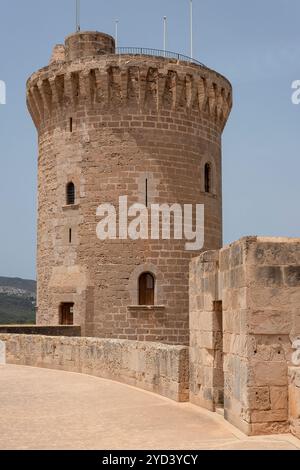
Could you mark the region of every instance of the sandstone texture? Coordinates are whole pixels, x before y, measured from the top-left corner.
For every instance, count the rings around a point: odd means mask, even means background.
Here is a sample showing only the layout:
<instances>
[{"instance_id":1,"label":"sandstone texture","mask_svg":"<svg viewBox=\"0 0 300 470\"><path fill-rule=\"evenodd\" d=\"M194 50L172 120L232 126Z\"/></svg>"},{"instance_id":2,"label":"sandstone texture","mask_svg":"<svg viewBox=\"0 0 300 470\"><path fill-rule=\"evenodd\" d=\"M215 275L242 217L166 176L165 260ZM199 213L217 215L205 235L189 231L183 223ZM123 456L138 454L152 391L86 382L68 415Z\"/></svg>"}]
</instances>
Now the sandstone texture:
<instances>
[{"instance_id":1,"label":"sandstone texture","mask_svg":"<svg viewBox=\"0 0 300 470\"><path fill-rule=\"evenodd\" d=\"M232 107L232 87L225 77L199 64L149 55L116 53L114 38L103 33L83 32L70 35L63 44L55 47L49 65L30 76L27 85L27 104L38 132L39 144L38 173L38 302L37 321L40 328L53 328L61 323L73 323L74 333L84 337L67 338L55 330L59 336L7 335L0 328L0 338L6 342L9 363L61 369L116 380L155 392L178 401L187 401L212 411L224 408L224 418L248 435L285 433L290 430L299 437L300 422L299 369L293 366L293 343L300 335L300 239L255 237L246 237L222 249L222 134ZM184 239L161 239L135 240L120 238L101 241L96 237L97 207L106 202L118 209L120 196L128 196L128 206L138 203L149 207L153 204L205 204L205 241L203 250L187 252ZM156 291L151 293L151 305L141 305L138 286L142 273L152 273ZM72 320L62 321L61 305L69 305ZM75 193L71 204L66 196L71 183Z\"/></svg>"},{"instance_id":2,"label":"sandstone texture","mask_svg":"<svg viewBox=\"0 0 300 470\"><path fill-rule=\"evenodd\" d=\"M300 367L295 367L291 366L288 373L289 379L288 400L289 398L289 415L291 431L299 440L300 438Z\"/></svg>"},{"instance_id":3,"label":"sandstone texture","mask_svg":"<svg viewBox=\"0 0 300 470\"><path fill-rule=\"evenodd\" d=\"M81 373L113 380L154 392L179 402L188 401L188 348L184 346L175 346L146 342L142 343L125 340L116 340L89 338L52 337L24 335L10 335L0 334L0 340L6 343L7 364L12 364L62 370Z\"/></svg>"},{"instance_id":4,"label":"sandstone texture","mask_svg":"<svg viewBox=\"0 0 300 470\"><path fill-rule=\"evenodd\" d=\"M119 197L127 195L129 206L134 203L205 204L205 250L222 248L221 136L232 106L232 91L230 83L219 74L203 66L168 58L143 55L116 54L113 38L101 33L83 32L67 37L65 45L55 47L50 65L33 74L27 84L27 101L29 110L38 131L39 145L38 172L38 305L37 320L39 325L59 325L59 311L61 303L74 303L74 324L82 327L82 335L88 336L181 344L189 344L188 272L190 259L200 253L185 251L185 240L98 240L96 234L98 219L95 212L100 204L109 203L118 208ZM138 310L138 278L142 272L151 272L156 279L155 307ZM66 205L66 185L73 181L76 191L75 204ZM210 192L205 192L204 171L206 163L211 166Z\"/></svg>"},{"instance_id":5,"label":"sandstone texture","mask_svg":"<svg viewBox=\"0 0 300 470\"><path fill-rule=\"evenodd\" d=\"M289 414L292 414L292 426L297 430L297 403L300 403L296 382L296 371L290 385L290 397L294 397L292 401L292 412L288 406L288 367L291 363L293 351L292 343L300 334L300 239L247 237L218 251L210 251L193 260L190 269L190 332L191 336L190 357L190 399L194 403L214 411L219 405L224 406L225 418L249 435L280 433L289 430Z\"/></svg>"}]
</instances>

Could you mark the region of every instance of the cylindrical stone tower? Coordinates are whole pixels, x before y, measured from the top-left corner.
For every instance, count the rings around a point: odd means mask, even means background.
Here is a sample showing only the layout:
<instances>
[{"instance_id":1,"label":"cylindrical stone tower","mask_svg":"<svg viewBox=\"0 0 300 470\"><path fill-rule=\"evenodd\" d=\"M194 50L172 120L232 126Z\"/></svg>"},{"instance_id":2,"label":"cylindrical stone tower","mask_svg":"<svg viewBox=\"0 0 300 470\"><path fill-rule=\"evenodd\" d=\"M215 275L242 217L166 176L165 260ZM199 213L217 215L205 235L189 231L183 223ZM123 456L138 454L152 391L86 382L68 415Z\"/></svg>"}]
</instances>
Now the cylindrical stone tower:
<instances>
[{"instance_id":1,"label":"cylindrical stone tower","mask_svg":"<svg viewBox=\"0 0 300 470\"><path fill-rule=\"evenodd\" d=\"M106 34L95 32L83 32L70 35L63 46L56 46L49 65L31 76L27 86L28 107L38 131L39 141L38 185L38 325L76 324L82 326L82 333L87 336L122 338L182 344L189 342L188 314L189 306L188 284L189 262L200 251L186 251L186 239L155 240L109 239L102 241L95 234L100 219L97 209L100 204L109 203L119 208L119 197L128 195L128 206L138 202L149 207L153 204L205 204L205 250L221 248L222 237L221 136L232 105L231 84L219 74L199 64L177 58L168 58L131 50L116 54L114 39Z\"/></svg>"}]
</instances>

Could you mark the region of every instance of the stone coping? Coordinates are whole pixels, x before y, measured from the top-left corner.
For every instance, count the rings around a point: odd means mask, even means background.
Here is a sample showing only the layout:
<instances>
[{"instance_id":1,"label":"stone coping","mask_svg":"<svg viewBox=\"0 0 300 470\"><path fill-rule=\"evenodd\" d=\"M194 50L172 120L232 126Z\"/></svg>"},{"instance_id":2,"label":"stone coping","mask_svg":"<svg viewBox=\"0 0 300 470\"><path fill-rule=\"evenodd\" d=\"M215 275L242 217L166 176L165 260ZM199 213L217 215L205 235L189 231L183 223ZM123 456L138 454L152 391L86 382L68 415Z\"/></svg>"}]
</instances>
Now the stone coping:
<instances>
[{"instance_id":1,"label":"stone coping","mask_svg":"<svg viewBox=\"0 0 300 470\"><path fill-rule=\"evenodd\" d=\"M6 342L6 359L8 364L25 365L44 368L62 370L81 373L113 380L137 387L166 397L179 402L189 401L189 351L187 346L175 346L158 343L130 341L129 340L67 337L4 334L0 334L0 341Z\"/></svg>"}]
</instances>

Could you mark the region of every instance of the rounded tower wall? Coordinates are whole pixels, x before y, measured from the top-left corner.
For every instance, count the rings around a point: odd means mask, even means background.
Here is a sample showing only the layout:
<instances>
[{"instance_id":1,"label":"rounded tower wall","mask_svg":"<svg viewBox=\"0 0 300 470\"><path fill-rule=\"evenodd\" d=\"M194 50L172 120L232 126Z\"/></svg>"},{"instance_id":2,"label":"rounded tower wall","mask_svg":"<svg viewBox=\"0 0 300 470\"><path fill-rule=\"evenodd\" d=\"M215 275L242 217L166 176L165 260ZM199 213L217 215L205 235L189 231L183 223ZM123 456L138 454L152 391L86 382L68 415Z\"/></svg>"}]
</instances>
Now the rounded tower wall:
<instances>
[{"instance_id":1,"label":"rounded tower wall","mask_svg":"<svg viewBox=\"0 0 300 470\"><path fill-rule=\"evenodd\" d=\"M87 57L97 57L104 54L115 54L115 41L113 37L109 35L103 33L95 32L81 32L79 33L75 33L67 37L65 42L66 60L71 61L78 59L83 59Z\"/></svg>"},{"instance_id":2,"label":"rounded tower wall","mask_svg":"<svg viewBox=\"0 0 300 470\"><path fill-rule=\"evenodd\" d=\"M59 304L66 302L74 303L75 323L82 325L85 335L159 341L182 344L188 343L188 275L190 258L200 253L185 250L186 240L97 240L96 229L99 219L96 214L97 207L104 202L118 206L120 196L128 196L128 205L138 202L152 204L205 204L205 250L221 248L222 239L221 135L232 106L232 91L229 82L220 75L204 67L175 60L158 57L105 54L94 55L81 53L80 57L66 52L66 61L55 62L33 75L28 81L27 92L28 106L39 133L38 288L38 322L42 324L56 324L59 320ZM138 307L138 279L142 272L151 272L156 279L155 306L148 308ZM71 206L65 205L66 186L70 180L75 184L76 200ZM210 192L205 191L204 173L207 162L212 172Z\"/></svg>"}]
</instances>

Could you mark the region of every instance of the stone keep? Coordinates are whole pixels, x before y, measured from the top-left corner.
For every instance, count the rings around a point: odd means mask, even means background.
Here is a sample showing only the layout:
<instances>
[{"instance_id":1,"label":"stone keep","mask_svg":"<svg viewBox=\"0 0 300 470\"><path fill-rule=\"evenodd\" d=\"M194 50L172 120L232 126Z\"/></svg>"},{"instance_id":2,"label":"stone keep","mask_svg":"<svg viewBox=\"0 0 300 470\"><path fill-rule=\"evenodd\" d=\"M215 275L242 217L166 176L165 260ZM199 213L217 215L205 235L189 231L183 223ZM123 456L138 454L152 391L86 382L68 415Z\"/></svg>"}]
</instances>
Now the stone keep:
<instances>
[{"instance_id":1,"label":"stone keep","mask_svg":"<svg viewBox=\"0 0 300 470\"><path fill-rule=\"evenodd\" d=\"M219 74L203 66L180 60L148 55L116 54L114 39L106 34L95 32L83 32L70 35L63 45L56 46L49 65L33 74L27 83L27 102L30 113L38 131L39 148L38 171L38 304L37 321L39 325L57 325L60 321L60 306L64 303L74 303L74 323L81 326L84 335L185 344L189 341L188 317L189 313L188 276L190 259L200 253L185 251L185 240L99 240L95 234L99 219L96 215L97 207L103 203L110 203L118 207L119 197L127 195L129 205L134 203L205 204L205 250L221 249L222 240L221 136L232 106L232 92L230 83ZM143 272L151 272L155 279L155 306L138 306L138 279ZM66 203L66 187L71 181L75 187L75 201L72 205ZM210 169L210 189L205 188L204 173L207 163Z\"/></svg>"}]
</instances>

